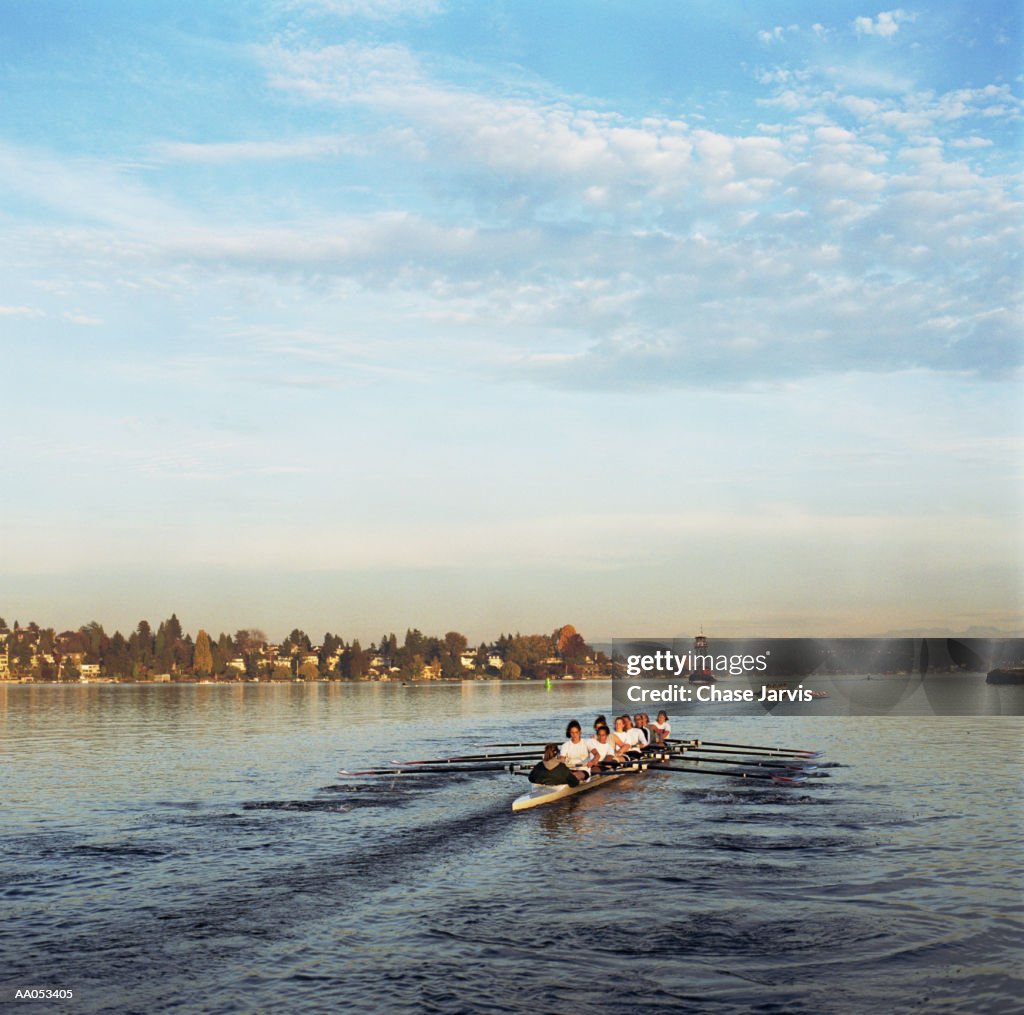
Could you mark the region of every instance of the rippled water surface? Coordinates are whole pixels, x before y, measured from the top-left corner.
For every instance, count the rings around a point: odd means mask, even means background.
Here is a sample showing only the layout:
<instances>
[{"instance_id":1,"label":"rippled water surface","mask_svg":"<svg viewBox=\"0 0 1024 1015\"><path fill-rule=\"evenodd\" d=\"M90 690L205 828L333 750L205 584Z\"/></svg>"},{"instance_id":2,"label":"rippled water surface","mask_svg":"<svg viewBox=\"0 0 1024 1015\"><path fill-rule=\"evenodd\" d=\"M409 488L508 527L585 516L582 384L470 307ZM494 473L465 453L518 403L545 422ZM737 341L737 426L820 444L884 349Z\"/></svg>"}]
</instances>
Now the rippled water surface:
<instances>
[{"instance_id":1,"label":"rippled water surface","mask_svg":"<svg viewBox=\"0 0 1024 1015\"><path fill-rule=\"evenodd\" d=\"M485 741L548 739L575 715L587 723L611 701L609 684L473 685L0 687L0 901L1 1000L15 987L73 988L75 1001L37 1006L37 1010L267 1012L562 1012L641 1008L701 1012L1017 1012L1022 990L1022 772L1021 718L789 718L770 716L710 720L678 735L824 749L828 766L798 788L663 773L625 780L554 806L513 815L509 805L524 781L509 774L361 781L338 776L339 768L457 752Z\"/></svg>"}]
</instances>

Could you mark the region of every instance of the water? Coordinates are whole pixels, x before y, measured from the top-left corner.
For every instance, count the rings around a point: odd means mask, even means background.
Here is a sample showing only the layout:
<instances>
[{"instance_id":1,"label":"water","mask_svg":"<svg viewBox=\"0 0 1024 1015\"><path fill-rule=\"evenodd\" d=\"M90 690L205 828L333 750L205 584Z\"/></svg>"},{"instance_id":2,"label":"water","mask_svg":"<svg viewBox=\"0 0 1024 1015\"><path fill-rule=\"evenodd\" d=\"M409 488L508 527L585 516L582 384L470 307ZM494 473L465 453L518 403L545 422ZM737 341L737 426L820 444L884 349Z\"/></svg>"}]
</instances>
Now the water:
<instances>
[{"instance_id":1,"label":"water","mask_svg":"<svg viewBox=\"0 0 1024 1015\"><path fill-rule=\"evenodd\" d=\"M548 738L570 718L608 710L610 684L476 684L402 687L390 685L0 687L0 902L0 1000L17 987L71 988L75 1001L38 1003L36 1010L258 1012L577 1012L608 1007L720 1013L1017 1012L1022 984L1022 731L1020 717L743 717L705 720L704 738L825 749L823 776L793 789L680 774L628 779L548 808L512 815L509 804L524 782L508 774L357 782L337 777L339 767L453 753L482 741Z\"/></svg>"}]
</instances>

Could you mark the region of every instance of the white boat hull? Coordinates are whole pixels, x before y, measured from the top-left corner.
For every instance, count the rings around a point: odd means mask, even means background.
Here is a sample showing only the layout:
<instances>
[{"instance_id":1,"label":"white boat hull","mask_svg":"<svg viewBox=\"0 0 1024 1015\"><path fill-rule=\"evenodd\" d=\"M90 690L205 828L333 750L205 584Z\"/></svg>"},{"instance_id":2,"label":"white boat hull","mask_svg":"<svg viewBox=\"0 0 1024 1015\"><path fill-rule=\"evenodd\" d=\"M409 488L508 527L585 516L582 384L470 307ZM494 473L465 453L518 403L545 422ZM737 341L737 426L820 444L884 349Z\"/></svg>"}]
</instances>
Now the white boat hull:
<instances>
[{"instance_id":1,"label":"white boat hull","mask_svg":"<svg viewBox=\"0 0 1024 1015\"><path fill-rule=\"evenodd\" d=\"M605 775L594 776L586 782L576 785L563 785L557 786L535 785L526 793L516 798L512 804L512 811L521 811L555 802L601 786L635 772L616 772Z\"/></svg>"}]
</instances>

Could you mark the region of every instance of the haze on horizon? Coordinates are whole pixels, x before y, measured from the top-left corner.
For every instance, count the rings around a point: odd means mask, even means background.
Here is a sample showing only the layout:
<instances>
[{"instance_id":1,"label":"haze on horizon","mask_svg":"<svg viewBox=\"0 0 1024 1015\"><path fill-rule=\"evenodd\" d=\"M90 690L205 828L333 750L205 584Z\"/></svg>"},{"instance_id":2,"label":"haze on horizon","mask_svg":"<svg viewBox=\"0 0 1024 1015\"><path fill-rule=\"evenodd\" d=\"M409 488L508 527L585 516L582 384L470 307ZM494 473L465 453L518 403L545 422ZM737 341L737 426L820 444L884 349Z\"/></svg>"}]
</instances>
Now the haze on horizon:
<instances>
[{"instance_id":1,"label":"haze on horizon","mask_svg":"<svg viewBox=\"0 0 1024 1015\"><path fill-rule=\"evenodd\" d=\"M99 620L109 631L177 614L188 631L259 627L277 639L295 626L369 640L385 632L462 630L472 641L573 623L588 640L707 631L730 636L857 636L909 630L1022 632L1021 183L1021 8L992 0L878 10L861 2L751 4L414 0L278 0L1 4L0 235L4 464L0 505L0 616L65 628Z\"/></svg>"}]
</instances>

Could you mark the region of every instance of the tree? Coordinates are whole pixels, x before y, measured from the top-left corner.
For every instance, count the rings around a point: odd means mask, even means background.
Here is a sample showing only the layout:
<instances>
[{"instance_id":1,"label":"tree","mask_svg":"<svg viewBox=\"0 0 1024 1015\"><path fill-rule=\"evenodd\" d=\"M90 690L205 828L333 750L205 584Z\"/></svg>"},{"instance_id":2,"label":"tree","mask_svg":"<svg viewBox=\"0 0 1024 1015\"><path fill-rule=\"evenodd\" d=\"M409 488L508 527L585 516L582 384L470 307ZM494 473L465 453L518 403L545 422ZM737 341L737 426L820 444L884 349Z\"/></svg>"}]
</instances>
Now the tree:
<instances>
[{"instance_id":1,"label":"tree","mask_svg":"<svg viewBox=\"0 0 1024 1015\"><path fill-rule=\"evenodd\" d=\"M108 676L127 677L130 673L131 669L128 643L119 631L115 631L104 651L102 662L103 670Z\"/></svg>"},{"instance_id":2,"label":"tree","mask_svg":"<svg viewBox=\"0 0 1024 1015\"><path fill-rule=\"evenodd\" d=\"M393 661L398 650L397 639L393 632L388 635L383 636L378 644L378 652L388 665Z\"/></svg>"},{"instance_id":3,"label":"tree","mask_svg":"<svg viewBox=\"0 0 1024 1015\"><path fill-rule=\"evenodd\" d=\"M80 634L86 639L86 660L91 663L97 663L101 662L105 649L109 641L101 624L94 620L80 628Z\"/></svg>"},{"instance_id":4,"label":"tree","mask_svg":"<svg viewBox=\"0 0 1024 1015\"><path fill-rule=\"evenodd\" d=\"M304 631L296 628L284 640L281 645L281 651L289 654L292 647L298 648L301 653L310 653L312 646L309 638Z\"/></svg>"},{"instance_id":5,"label":"tree","mask_svg":"<svg viewBox=\"0 0 1024 1015\"><path fill-rule=\"evenodd\" d=\"M466 637L458 632L451 631L446 633L441 644L440 662L442 675L446 678L460 678L463 674L463 668L461 658L468 645Z\"/></svg>"},{"instance_id":6,"label":"tree","mask_svg":"<svg viewBox=\"0 0 1024 1015\"><path fill-rule=\"evenodd\" d=\"M505 657L506 663L513 662L519 666L523 675L529 678L535 678L541 675L544 661L551 655L553 650L552 641L549 637L541 635L516 635L510 642Z\"/></svg>"},{"instance_id":7,"label":"tree","mask_svg":"<svg viewBox=\"0 0 1024 1015\"><path fill-rule=\"evenodd\" d=\"M201 628L197 635L194 654L194 669L197 674L207 676L213 672L213 661L209 635Z\"/></svg>"},{"instance_id":8,"label":"tree","mask_svg":"<svg viewBox=\"0 0 1024 1015\"><path fill-rule=\"evenodd\" d=\"M32 665L33 653L32 643L26 638L18 638L9 648L9 664L12 670L21 673L27 673Z\"/></svg>"},{"instance_id":9,"label":"tree","mask_svg":"<svg viewBox=\"0 0 1024 1015\"><path fill-rule=\"evenodd\" d=\"M320 650L318 656L319 667L321 672L326 673L330 672L334 668L333 657L345 646L341 638L329 632L325 632Z\"/></svg>"},{"instance_id":10,"label":"tree","mask_svg":"<svg viewBox=\"0 0 1024 1015\"><path fill-rule=\"evenodd\" d=\"M194 646L191 637L187 635L180 639L175 646L174 655L174 667L177 672L192 672L194 663Z\"/></svg>"},{"instance_id":11,"label":"tree","mask_svg":"<svg viewBox=\"0 0 1024 1015\"><path fill-rule=\"evenodd\" d=\"M571 637L565 640L562 644L559 651L563 659L570 662L582 662L590 653L590 649L581 635L574 633Z\"/></svg>"},{"instance_id":12,"label":"tree","mask_svg":"<svg viewBox=\"0 0 1024 1015\"><path fill-rule=\"evenodd\" d=\"M149 623L145 620L141 620L129 639L129 657L133 674L139 676L146 674L154 661L154 640Z\"/></svg>"},{"instance_id":13,"label":"tree","mask_svg":"<svg viewBox=\"0 0 1024 1015\"><path fill-rule=\"evenodd\" d=\"M267 636L262 630L251 628L237 631L234 638L234 642L238 652L244 655L256 651L261 651L267 645Z\"/></svg>"},{"instance_id":14,"label":"tree","mask_svg":"<svg viewBox=\"0 0 1024 1015\"><path fill-rule=\"evenodd\" d=\"M565 625L554 634L558 654L564 656L565 654L565 645L574 637L578 637L576 629L571 625Z\"/></svg>"},{"instance_id":15,"label":"tree","mask_svg":"<svg viewBox=\"0 0 1024 1015\"><path fill-rule=\"evenodd\" d=\"M364 678L369 669L370 657L369 652L363 650L358 639L354 639L350 647L343 652L338 664L338 674L344 679L351 679L356 680Z\"/></svg>"}]
</instances>

